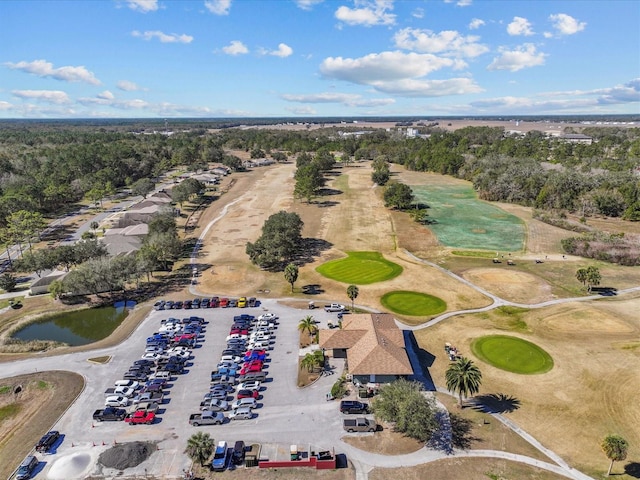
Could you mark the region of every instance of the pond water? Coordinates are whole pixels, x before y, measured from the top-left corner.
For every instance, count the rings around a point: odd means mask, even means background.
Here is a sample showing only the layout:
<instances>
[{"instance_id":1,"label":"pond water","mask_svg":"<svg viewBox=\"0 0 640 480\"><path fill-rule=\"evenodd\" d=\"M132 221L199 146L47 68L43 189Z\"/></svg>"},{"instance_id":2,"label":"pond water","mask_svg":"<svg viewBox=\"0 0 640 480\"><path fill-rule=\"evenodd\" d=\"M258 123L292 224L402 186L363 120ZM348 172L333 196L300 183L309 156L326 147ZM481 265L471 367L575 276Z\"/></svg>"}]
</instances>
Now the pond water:
<instances>
[{"instance_id":1,"label":"pond water","mask_svg":"<svg viewBox=\"0 0 640 480\"><path fill-rule=\"evenodd\" d=\"M132 302L127 302L126 309L124 302L120 302L114 307L101 307L60 314L29 325L15 333L13 337L24 341L39 340L51 340L65 343L72 346L84 345L95 342L107 337L118 327L128 314L127 308L132 308Z\"/></svg>"}]
</instances>

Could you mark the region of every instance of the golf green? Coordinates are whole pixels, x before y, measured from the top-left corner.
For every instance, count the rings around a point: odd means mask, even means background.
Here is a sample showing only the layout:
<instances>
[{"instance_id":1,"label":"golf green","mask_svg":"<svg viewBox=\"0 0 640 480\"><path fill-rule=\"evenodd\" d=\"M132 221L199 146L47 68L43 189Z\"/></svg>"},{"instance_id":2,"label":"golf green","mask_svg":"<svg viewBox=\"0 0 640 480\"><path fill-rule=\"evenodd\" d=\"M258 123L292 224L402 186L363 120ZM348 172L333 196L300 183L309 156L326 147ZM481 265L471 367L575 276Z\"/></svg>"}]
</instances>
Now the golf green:
<instances>
[{"instance_id":1,"label":"golf green","mask_svg":"<svg viewBox=\"0 0 640 480\"><path fill-rule=\"evenodd\" d=\"M400 265L394 263L387 260L378 252L347 252L348 257L327 262L317 267L316 271L327 278L350 284L361 285L369 284L388 280L396 277L402 273L403 269Z\"/></svg>"},{"instance_id":2,"label":"golf green","mask_svg":"<svg viewBox=\"0 0 640 480\"><path fill-rule=\"evenodd\" d=\"M412 316L424 316L437 314L445 311L447 307L446 302L439 298L434 296L418 292L410 291L393 291L387 293L381 297L381 304L391 311L400 314Z\"/></svg>"},{"instance_id":3,"label":"golf green","mask_svg":"<svg viewBox=\"0 0 640 480\"><path fill-rule=\"evenodd\" d=\"M498 335L491 335L478 338L472 342L471 347L474 354L482 360L500 369L515 373L524 374L534 374L545 373L553 368L553 359L548 353L538 346L532 343L517 337Z\"/></svg>"}]
</instances>

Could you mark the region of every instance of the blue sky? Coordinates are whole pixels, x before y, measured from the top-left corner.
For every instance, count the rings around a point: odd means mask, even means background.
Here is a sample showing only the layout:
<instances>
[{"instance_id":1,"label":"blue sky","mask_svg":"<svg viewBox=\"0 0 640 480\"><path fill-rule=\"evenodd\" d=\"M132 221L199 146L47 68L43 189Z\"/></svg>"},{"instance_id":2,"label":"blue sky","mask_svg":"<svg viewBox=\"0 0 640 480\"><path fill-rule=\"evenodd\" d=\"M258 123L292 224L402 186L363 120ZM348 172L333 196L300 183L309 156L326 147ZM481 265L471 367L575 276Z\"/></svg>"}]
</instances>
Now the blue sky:
<instances>
[{"instance_id":1,"label":"blue sky","mask_svg":"<svg viewBox=\"0 0 640 480\"><path fill-rule=\"evenodd\" d=\"M0 118L188 117L273 116L401 116L576 114L640 114L640 2L633 0L544 1L434 0L89 0L1 0L0 5Z\"/></svg>"}]
</instances>

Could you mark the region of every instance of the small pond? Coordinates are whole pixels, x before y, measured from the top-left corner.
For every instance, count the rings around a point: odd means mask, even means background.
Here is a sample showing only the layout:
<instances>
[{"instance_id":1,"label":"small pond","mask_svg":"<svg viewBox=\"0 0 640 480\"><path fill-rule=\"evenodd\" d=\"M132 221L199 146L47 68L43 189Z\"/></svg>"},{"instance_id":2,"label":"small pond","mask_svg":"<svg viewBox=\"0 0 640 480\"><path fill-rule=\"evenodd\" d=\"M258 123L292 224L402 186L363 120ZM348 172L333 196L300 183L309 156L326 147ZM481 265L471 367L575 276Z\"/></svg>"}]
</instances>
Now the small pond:
<instances>
[{"instance_id":1,"label":"small pond","mask_svg":"<svg viewBox=\"0 0 640 480\"><path fill-rule=\"evenodd\" d=\"M135 302L119 302L113 307L102 307L64 313L46 318L39 322L33 323L14 333L13 337L24 341L39 340L51 340L65 343L72 346L77 346L92 343L107 337L118 327L128 314L128 308L132 308Z\"/></svg>"}]
</instances>

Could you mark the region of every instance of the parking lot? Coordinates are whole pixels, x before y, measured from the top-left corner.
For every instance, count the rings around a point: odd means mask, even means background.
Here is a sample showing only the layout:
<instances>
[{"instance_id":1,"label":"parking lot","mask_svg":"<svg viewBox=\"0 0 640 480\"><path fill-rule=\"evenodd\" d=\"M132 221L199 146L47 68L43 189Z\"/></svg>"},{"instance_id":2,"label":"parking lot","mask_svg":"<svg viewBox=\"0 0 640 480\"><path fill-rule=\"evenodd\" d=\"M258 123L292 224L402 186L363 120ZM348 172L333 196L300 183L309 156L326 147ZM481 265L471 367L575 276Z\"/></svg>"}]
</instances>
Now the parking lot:
<instances>
[{"instance_id":1,"label":"parking lot","mask_svg":"<svg viewBox=\"0 0 640 480\"><path fill-rule=\"evenodd\" d=\"M65 437L55 453L44 455L46 464L36 478L53 478L46 473L57 462L63 462L81 453L87 468L82 474L96 473L95 462L99 453L114 444L140 440L156 442L161 454L153 455L137 468L127 470L127 474L150 474L178 477L191 463L183 453L188 437L200 430L209 432L215 440L295 444L312 444L320 449L333 447L343 433L336 402L327 402L325 396L337 376L323 377L315 384L303 389L296 387L299 347L298 321L310 313L323 323L336 316L317 310L312 312L285 307L272 300L264 300L257 308L220 308L152 311L128 340L115 348L51 358L49 368L72 369L84 375L87 380L86 389L55 426ZM113 386L134 361L140 358L145 349L145 340L160 328L162 319L170 317L187 317L193 315L205 318L205 329L185 366L185 373L173 377L167 388L164 400L153 424L130 426L123 422L93 422L92 413L103 406L105 389ZM243 313L256 316L273 311L280 319L274 334L265 369L268 375L261 391L254 417L250 420L227 421L222 425L193 427L188 422L190 414L197 413L204 394L209 390L211 372L219 361L234 316ZM112 354L112 360L106 364L87 363L88 358Z\"/></svg>"}]
</instances>

